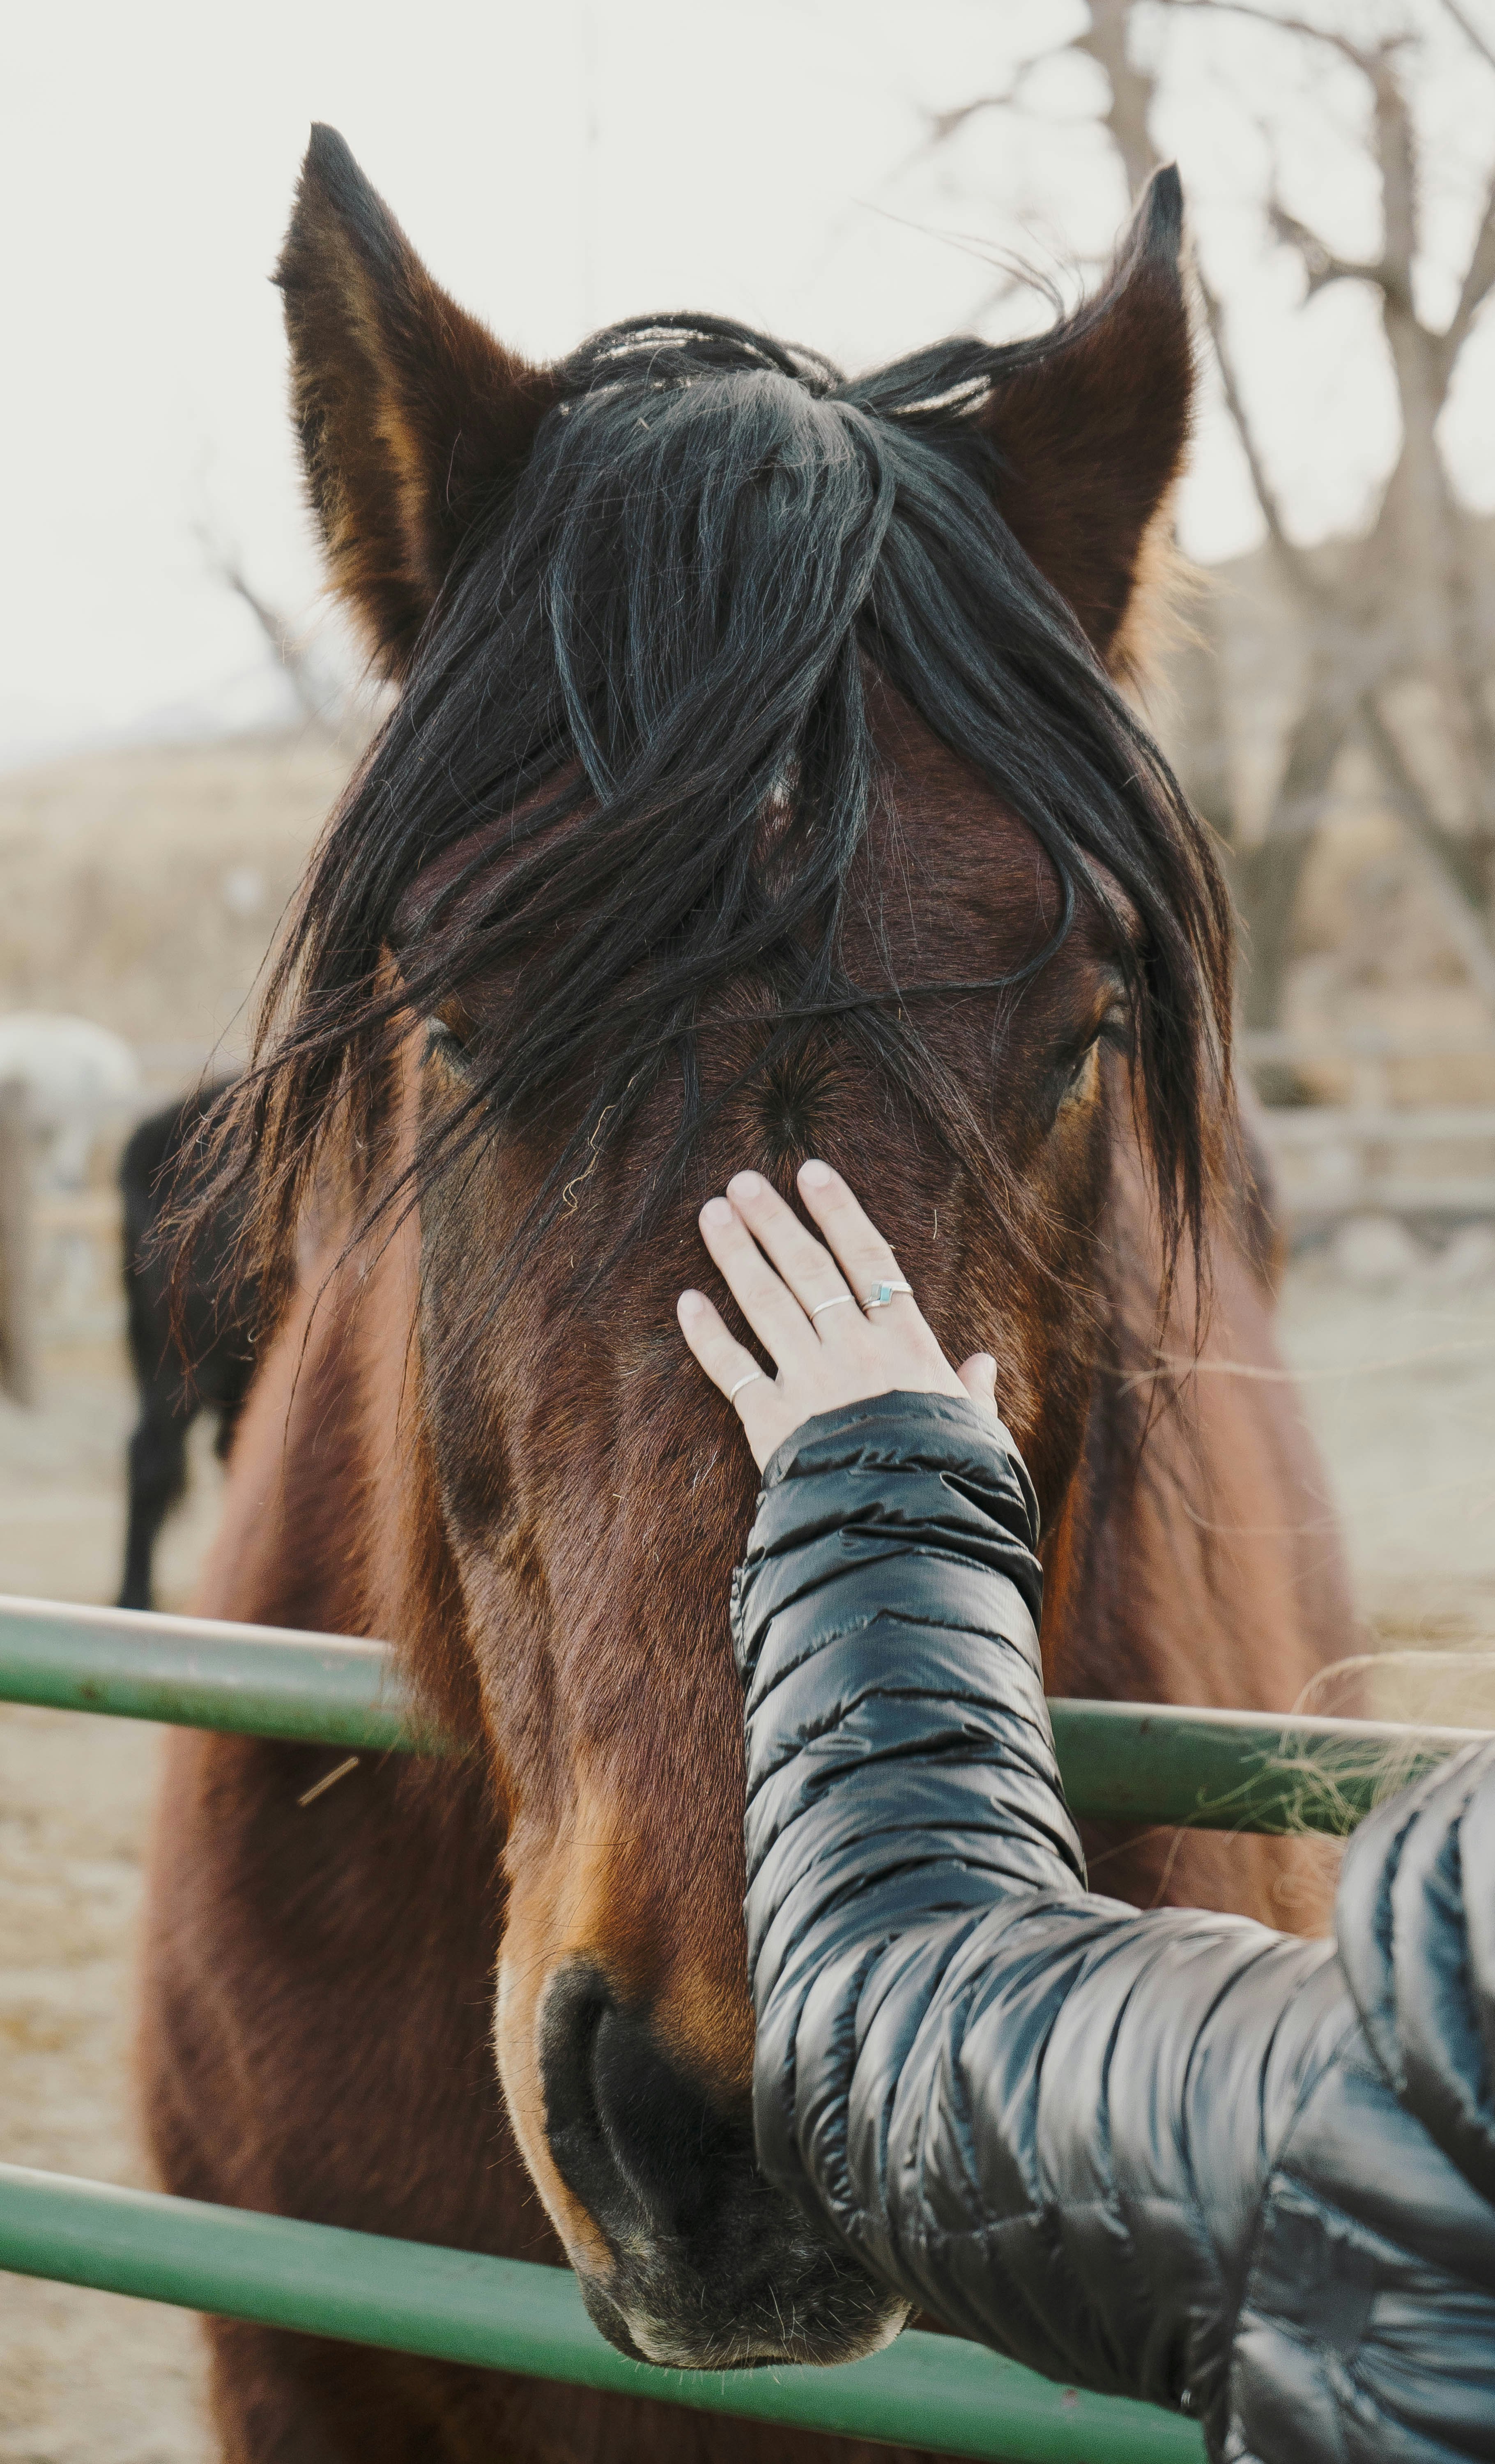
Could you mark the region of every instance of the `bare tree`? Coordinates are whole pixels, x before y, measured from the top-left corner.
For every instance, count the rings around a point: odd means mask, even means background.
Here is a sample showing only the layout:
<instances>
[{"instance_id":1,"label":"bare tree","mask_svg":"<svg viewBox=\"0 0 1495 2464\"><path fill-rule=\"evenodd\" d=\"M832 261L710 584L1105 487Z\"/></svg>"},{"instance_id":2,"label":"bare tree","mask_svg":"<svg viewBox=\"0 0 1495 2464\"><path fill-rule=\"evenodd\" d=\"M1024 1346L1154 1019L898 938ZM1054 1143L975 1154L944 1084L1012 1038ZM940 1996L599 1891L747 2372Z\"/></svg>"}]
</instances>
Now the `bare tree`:
<instances>
[{"instance_id":1,"label":"bare tree","mask_svg":"<svg viewBox=\"0 0 1495 2464\"><path fill-rule=\"evenodd\" d=\"M1185 20L1250 21L1281 44L1348 65L1364 99L1364 142L1379 195L1380 247L1363 260L1348 260L1286 208L1275 186L1263 200L1267 243L1291 252L1303 269L1303 310L1333 284L1362 285L1375 301L1399 411L1399 448L1363 533L1325 553L1293 539L1232 341L1230 303L1212 283L1205 245L1199 286L1228 413L1240 441L1279 580L1298 618L1305 652L1299 693L1264 832L1248 840L1232 810L1226 763L1204 759L1195 789L1232 853L1239 904L1247 929L1246 1023L1277 1023L1299 884L1336 766L1347 744L1362 746L1421 860L1472 980L1495 1008L1495 721L1488 689L1495 656L1495 610L1482 578L1478 528L1451 478L1439 427L1458 365L1495 281L1495 174L1484 191L1451 316L1440 327L1418 310L1426 181L1415 105L1418 54L1440 11L1464 42L1475 77L1495 70L1495 52L1457 0L1409 0L1399 20L1364 32L1379 11L1358 2L1330 25L1245 0L1088 0L1088 24L1069 41L1022 61L1005 87L932 120L931 143L938 148L979 113L1023 109L1034 70L1063 49L1088 56L1104 74L1109 99L1099 120L1134 196L1161 158L1155 135L1167 77L1152 36ZM1413 738L1397 715L1397 691L1412 681L1430 698L1437 724Z\"/></svg>"},{"instance_id":2,"label":"bare tree","mask_svg":"<svg viewBox=\"0 0 1495 2464\"><path fill-rule=\"evenodd\" d=\"M250 581L238 547L204 520L197 524L197 539L209 569L222 584L243 602L253 615L304 717L350 750L358 751L370 736L376 706L376 696L333 671L330 662L317 655L304 632L294 626L279 607L264 598Z\"/></svg>"}]
</instances>

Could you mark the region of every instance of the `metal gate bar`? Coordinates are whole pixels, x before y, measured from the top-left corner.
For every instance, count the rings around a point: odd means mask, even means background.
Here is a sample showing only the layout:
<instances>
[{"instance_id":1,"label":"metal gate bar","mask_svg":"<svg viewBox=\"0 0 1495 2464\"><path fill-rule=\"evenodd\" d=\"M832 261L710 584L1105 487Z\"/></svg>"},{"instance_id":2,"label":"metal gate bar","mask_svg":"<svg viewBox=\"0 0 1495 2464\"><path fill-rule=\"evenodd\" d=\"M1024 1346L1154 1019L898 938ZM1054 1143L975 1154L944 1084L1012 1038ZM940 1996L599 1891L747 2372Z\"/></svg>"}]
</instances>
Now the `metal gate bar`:
<instances>
[{"instance_id":1,"label":"metal gate bar","mask_svg":"<svg viewBox=\"0 0 1495 2464\"><path fill-rule=\"evenodd\" d=\"M1060 2387L967 2342L913 2333L860 2364L719 2373L660 2370L619 2355L590 2325L569 2272L0 2166L0 2267L316 2334L871 2440L1018 2464L1202 2464L1198 2427L1153 2407ZM419 1727L390 1649L378 1641L0 1597L0 1700L161 1721L333 1748L442 1753L443 1740ZM1472 1730L1061 1700L1049 1705L1067 1796L1077 1815L1242 1831L1348 1830L1380 1797L1472 1741Z\"/></svg>"},{"instance_id":2,"label":"metal gate bar","mask_svg":"<svg viewBox=\"0 0 1495 2464\"><path fill-rule=\"evenodd\" d=\"M384 1643L287 1630L0 1596L0 1699L356 1749L442 1752L442 1740L417 1727L391 1651ZM1374 1803L1475 1740L1469 1729L1060 1699L1048 1706L1070 1809L1087 1817L1245 1832L1348 1832Z\"/></svg>"},{"instance_id":3,"label":"metal gate bar","mask_svg":"<svg viewBox=\"0 0 1495 2464\"><path fill-rule=\"evenodd\" d=\"M607 2344L586 2317L575 2277L567 2271L0 2166L0 2268L338 2339L825 2432L1015 2464L1205 2464L1198 2427L1150 2405L1064 2388L971 2343L914 2331L869 2359L837 2366L790 2365L727 2372L669 2370L631 2361Z\"/></svg>"}]
</instances>

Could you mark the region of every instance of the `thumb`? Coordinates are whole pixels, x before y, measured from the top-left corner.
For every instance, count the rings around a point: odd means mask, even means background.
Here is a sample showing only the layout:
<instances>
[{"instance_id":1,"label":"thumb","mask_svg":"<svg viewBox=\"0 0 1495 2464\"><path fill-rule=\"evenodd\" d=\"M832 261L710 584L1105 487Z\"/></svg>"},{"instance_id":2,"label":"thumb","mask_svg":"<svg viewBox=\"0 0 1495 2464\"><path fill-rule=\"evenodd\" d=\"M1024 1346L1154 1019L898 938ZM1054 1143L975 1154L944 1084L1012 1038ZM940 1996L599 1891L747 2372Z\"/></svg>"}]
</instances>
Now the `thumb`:
<instances>
[{"instance_id":1,"label":"thumb","mask_svg":"<svg viewBox=\"0 0 1495 2464\"><path fill-rule=\"evenodd\" d=\"M974 1401L995 1410L995 1386L997 1364L992 1354L981 1352L971 1356L957 1368L956 1374L963 1387Z\"/></svg>"}]
</instances>

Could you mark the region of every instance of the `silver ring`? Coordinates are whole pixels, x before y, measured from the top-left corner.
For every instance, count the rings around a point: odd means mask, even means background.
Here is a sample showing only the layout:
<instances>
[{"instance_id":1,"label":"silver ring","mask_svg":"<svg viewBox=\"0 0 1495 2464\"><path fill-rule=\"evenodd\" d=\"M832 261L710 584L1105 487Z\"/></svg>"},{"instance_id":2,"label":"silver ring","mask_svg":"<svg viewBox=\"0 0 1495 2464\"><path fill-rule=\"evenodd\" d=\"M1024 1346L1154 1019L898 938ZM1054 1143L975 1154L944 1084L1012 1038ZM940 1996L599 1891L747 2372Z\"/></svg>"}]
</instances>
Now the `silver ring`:
<instances>
[{"instance_id":1,"label":"silver ring","mask_svg":"<svg viewBox=\"0 0 1495 2464\"><path fill-rule=\"evenodd\" d=\"M808 1312L809 1320L812 1324L817 1316L831 1308L851 1302L854 1296L849 1293L843 1293L824 1301Z\"/></svg>"},{"instance_id":2,"label":"silver ring","mask_svg":"<svg viewBox=\"0 0 1495 2464\"><path fill-rule=\"evenodd\" d=\"M860 1306L868 1312L889 1306L895 1295L902 1294L912 1296L912 1287L906 1281L896 1279L876 1284L863 1298Z\"/></svg>"},{"instance_id":3,"label":"silver ring","mask_svg":"<svg viewBox=\"0 0 1495 2464\"><path fill-rule=\"evenodd\" d=\"M755 1368L736 1383L728 1392L727 1400L731 1403L747 1384L763 1376L764 1373L759 1369Z\"/></svg>"}]
</instances>

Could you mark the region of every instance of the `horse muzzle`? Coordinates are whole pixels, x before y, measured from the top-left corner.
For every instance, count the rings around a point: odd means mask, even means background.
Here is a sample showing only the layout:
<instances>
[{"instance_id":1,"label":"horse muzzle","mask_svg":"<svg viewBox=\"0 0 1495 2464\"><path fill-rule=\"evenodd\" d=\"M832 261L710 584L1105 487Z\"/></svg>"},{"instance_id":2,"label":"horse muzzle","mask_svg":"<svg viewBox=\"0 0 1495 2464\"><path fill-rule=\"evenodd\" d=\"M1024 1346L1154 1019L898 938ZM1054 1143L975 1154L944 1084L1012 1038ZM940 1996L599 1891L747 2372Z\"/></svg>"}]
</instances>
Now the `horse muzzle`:
<instances>
[{"instance_id":1,"label":"horse muzzle","mask_svg":"<svg viewBox=\"0 0 1495 2464\"><path fill-rule=\"evenodd\" d=\"M606 2246L611 2264L605 2274L577 2269L588 2313L608 2341L631 2356L673 2367L723 2368L784 2362L835 2363L855 2358L887 2344L907 2321L908 2305L878 2284L765 2179L755 2163L750 2115L715 2106L663 2050L646 2015L623 2007L592 1962L575 1959L547 1982L538 2018L539 2063L550 2153L566 2189L586 2211Z\"/></svg>"}]
</instances>

